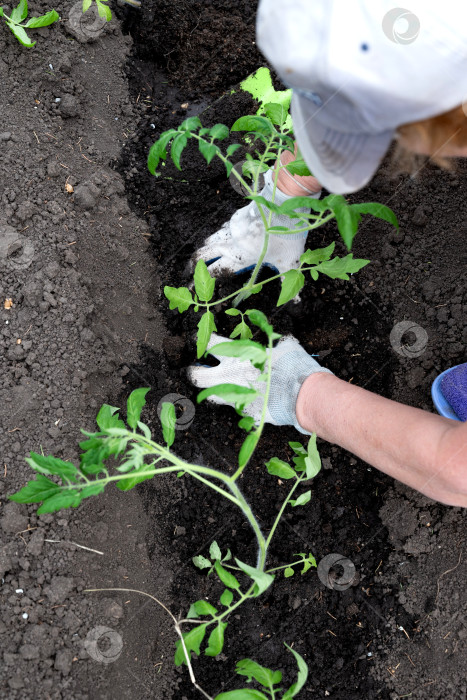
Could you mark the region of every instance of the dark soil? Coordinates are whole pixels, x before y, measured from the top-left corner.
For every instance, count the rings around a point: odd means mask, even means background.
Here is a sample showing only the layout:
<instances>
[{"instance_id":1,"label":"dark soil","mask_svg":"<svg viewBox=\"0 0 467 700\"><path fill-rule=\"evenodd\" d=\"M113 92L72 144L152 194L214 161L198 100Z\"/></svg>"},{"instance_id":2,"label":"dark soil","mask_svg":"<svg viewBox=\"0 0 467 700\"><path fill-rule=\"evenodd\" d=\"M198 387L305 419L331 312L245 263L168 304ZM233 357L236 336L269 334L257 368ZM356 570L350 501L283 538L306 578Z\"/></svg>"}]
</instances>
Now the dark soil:
<instances>
[{"instance_id":1,"label":"dark soil","mask_svg":"<svg viewBox=\"0 0 467 700\"><path fill-rule=\"evenodd\" d=\"M158 436L157 404L165 394L178 393L197 403L184 369L193 361L194 315L170 312L162 291L164 284L180 284L188 257L205 237L215 231L243 203L216 163L208 167L195 152L184 153L182 174L168 164L161 179L150 177L145 165L148 147L162 131L199 112L205 125L232 122L255 107L248 97L229 90L263 62L254 45L254 4L247 2L146 1L141 12L120 8L123 32L116 18L93 43L72 42L64 24L41 31L33 51L22 50L8 34L1 33L0 88L2 111L0 177L2 240L17 235L18 253L0 258L3 371L0 398L2 463L0 536L1 620L0 698L198 698L184 670L172 671L174 634L163 611L135 594L83 593L84 588L125 587L153 593L177 614L201 597L216 603L221 589L190 563L196 553L206 554L213 539L245 560L254 561L252 532L231 506L189 478L154 480L125 495L113 490L71 512L36 517L36 508L7 504L6 495L17 490L30 476L24 458L30 449L75 459L80 427L90 429L101 401L122 406L131 388L150 385L145 420ZM218 660L201 658L194 664L199 683L211 694L238 686L234 661L249 656L294 680L295 667L282 642L293 643L311 667L304 697L466 699L465 531L461 509L444 507L387 478L342 450L321 442L323 469L313 482L311 503L287 512L271 549L271 567L287 562L295 552L312 552L318 561L334 551L352 560L358 576L345 592L325 588L314 571L289 579L279 577L263 597L239 610L227 630L225 651ZM373 262L347 283L323 279L306 287L299 305L276 309L277 286L254 298L254 305L267 313L280 333L291 332L339 376L390 398L431 411L430 386L438 372L465 359L467 316L465 224L467 169L461 162L452 174L427 165L416 177L395 174L385 162L370 186L353 199L389 203L402 223L398 237L386 224L366 219L356 240L354 253ZM175 450L183 458L232 470L243 438L232 410L200 404L190 429L177 431ZM268 427L241 485L265 531L272 522L287 488L265 472L264 463L272 456L290 459L289 441L301 438L293 429ZM412 360L395 353L388 338L395 324L409 318L428 332L428 348ZM104 659L106 639L96 649L89 646L103 625L119 660ZM321 247L337 237L331 224L309 239L309 247ZM219 331L230 333L230 319L218 312ZM219 289L232 289L232 280L224 279ZM71 4L56 8L65 19Z\"/></svg>"}]
</instances>

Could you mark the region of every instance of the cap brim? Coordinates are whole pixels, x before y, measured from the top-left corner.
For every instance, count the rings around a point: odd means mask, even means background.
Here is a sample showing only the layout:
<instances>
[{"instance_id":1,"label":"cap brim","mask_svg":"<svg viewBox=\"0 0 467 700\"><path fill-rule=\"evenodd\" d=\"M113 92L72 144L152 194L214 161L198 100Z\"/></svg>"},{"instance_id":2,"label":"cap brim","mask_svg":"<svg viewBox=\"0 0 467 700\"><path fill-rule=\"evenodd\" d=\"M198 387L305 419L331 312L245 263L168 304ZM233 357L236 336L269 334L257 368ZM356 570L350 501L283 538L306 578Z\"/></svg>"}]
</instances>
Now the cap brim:
<instances>
[{"instance_id":1,"label":"cap brim","mask_svg":"<svg viewBox=\"0 0 467 700\"><path fill-rule=\"evenodd\" d=\"M292 99L292 117L294 134L303 158L313 174L326 189L335 194L348 194L363 188L370 180L376 171L394 136L394 131L386 131L380 134L350 133L332 129L325 125L320 118L320 109L310 100L294 93Z\"/></svg>"}]
</instances>

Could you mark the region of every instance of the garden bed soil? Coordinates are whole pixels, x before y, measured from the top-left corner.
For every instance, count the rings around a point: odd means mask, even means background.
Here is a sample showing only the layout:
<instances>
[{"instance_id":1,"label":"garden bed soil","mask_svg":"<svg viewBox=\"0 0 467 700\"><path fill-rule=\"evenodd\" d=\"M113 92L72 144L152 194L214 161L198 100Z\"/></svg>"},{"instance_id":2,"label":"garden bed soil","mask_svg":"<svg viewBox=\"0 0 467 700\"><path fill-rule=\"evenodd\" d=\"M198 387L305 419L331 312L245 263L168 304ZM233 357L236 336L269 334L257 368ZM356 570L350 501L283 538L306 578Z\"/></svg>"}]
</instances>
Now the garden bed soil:
<instances>
[{"instance_id":1,"label":"garden bed soil","mask_svg":"<svg viewBox=\"0 0 467 700\"><path fill-rule=\"evenodd\" d=\"M132 388L151 386L143 418L159 436L157 405L163 396L176 392L196 405L196 394L184 371L194 358L195 315L169 312L162 286L182 284L187 260L203 239L217 229L243 203L215 161L209 166L191 149L184 153L182 174L167 164L162 178L150 177L145 164L149 146L162 131L199 112L204 125L227 123L256 108L247 95L229 90L263 62L254 45L254 4L229 0L202 2L145 2L141 11L124 8L92 44L72 41L64 23L39 32L37 47L27 52L3 31L0 63L2 111L0 181L2 240L19 239L16 254L1 257L0 288L3 366L0 400L2 473L0 529L1 625L0 695L9 698L197 698L184 670L172 668L174 633L164 612L135 593L84 593L85 588L135 588L157 596L177 614L201 596L216 604L219 587L191 564L194 554L207 554L211 540L253 562L252 533L235 510L197 482L166 477L146 483L126 495L114 489L70 512L37 517L35 508L8 503L5 497L26 482L30 470L23 460L30 449L76 459L80 427L91 429L102 401L121 407ZM199 683L211 694L239 686L234 673L235 660L248 656L294 680L295 668L282 642L293 643L311 667L304 697L466 699L466 657L465 532L462 509L444 507L389 479L338 447L319 443L324 468L312 483L312 501L305 507L288 510L272 545L271 566L286 563L294 552L312 552L318 561L334 551L350 559L357 569L354 584L343 592L324 587L314 571L288 579L279 577L265 595L238 611L228 628L224 652L218 660L202 658L194 664ZM467 170L460 162L452 174L426 165L416 177L395 173L388 159L368 188L353 197L354 201L380 201L392 206L402 225L398 235L382 222L365 218L353 253L373 261L348 283L323 279L307 284L299 304L276 309L278 285L253 298L281 333L291 332L339 376L385 396L431 411L430 386L436 374L465 359L467 324L465 195ZM197 404L193 425L177 432L174 448L181 457L232 471L243 436L232 410ZM261 445L240 483L264 529L273 521L287 487L265 472L264 462L272 456L290 459L287 441L300 439L294 429L266 427ZM396 323L409 319L428 333L426 350L411 360L394 351L389 338ZM332 224L309 236L309 247L322 247L337 238ZM219 332L230 333L230 320L218 309ZM234 289L234 280L222 279L218 291ZM65 19L71 3L56 8Z\"/></svg>"}]
</instances>

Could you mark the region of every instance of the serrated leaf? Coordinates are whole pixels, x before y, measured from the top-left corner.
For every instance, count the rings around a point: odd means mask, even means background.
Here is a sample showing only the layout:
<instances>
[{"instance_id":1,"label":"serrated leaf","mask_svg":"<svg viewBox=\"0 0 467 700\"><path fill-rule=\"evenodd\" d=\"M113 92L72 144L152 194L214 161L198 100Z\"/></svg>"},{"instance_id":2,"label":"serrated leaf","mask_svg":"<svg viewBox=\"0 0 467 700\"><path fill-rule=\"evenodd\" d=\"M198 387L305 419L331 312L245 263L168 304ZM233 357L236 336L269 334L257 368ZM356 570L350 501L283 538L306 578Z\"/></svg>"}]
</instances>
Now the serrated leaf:
<instances>
[{"instance_id":1,"label":"serrated leaf","mask_svg":"<svg viewBox=\"0 0 467 700\"><path fill-rule=\"evenodd\" d=\"M203 140L199 140L198 143L198 147L200 152L205 159L208 165L209 165L215 156L219 149L215 144L210 143Z\"/></svg>"},{"instance_id":2,"label":"serrated leaf","mask_svg":"<svg viewBox=\"0 0 467 700\"><path fill-rule=\"evenodd\" d=\"M258 116L249 115L238 118L231 128L231 132L242 131L257 133L269 136L275 133L275 129L269 118Z\"/></svg>"},{"instance_id":3,"label":"serrated leaf","mask_svg":"<svg viewBox=\"0 0 467 700\"><path fill-rule=\"evenodd\" d=\"M214 616L218 612L217 609L208 602L204 600L198 600L190 606L187 616L187 618L192 619L197 617L201 615L209 615Z\"/></svg>"},{"instance_id":4,"label":"serrated leaf","mask_svg":"<svg viewBox=\"0 0 467 700\"><path fill-rule=\"evenodd\" d=\"M60 19L58 14L54 9L41 16L37 17L30 18L24 26L31 29L43 27L48 26L52 24Z\"/></svg>"},{"instance_id":5,"label":"serrated leaf","mask_svg":"<svg viewBox=\"0 0 467 700\"><path fill-rule=\"evenodd\" d=\"M43 474L60 476L63 480L68 480L75 483L77 479L77 469L73 463L64 461L49 455L49 456L40 455L34 452L30 452L30 457L26 458L26 462L37 472Z\"/></svg>"},{"instance_id":6,"label":"serrated leaf","mask_svg":"<svg viewBox=\"0 0 467 700\"><path fill-rule=\"evenodd\" d=\"M302 494L296 499L295 500L291 500L290 503L292 507L296 507L307 504L311 499L311 490L309 490Z\"/></svg>"},{"instance_id":7,"label":"serrated leaf","mask_svg":"<svg viewBox=\"0 0 467 700\"><path fill-rule=\"evenodd\" d=\"M141 477L140 472L148 472L149 468L146 464L142 464L139 468L135 469L126 477L117 483L117 488L122 491L128 491L132 489L137 485L141 483L146 480L150 479L154 476L151 474L146 474Z\"/></svg>"},{"instance_id":8,"label":"serrated leaf","mask_svg":"<svg viewBox=\"0 0 467 700\"><path fill-rule=\"evenodd\" d=\"M197 347L197 358L200 359L204 354L207 348L210 339L213 332L217 330L212 312L207 311L202 315L198 324Z\"/></svg>"},{"instance_id":9,"label":"serrated leaf","mask_svg":"<svg viewBox=\"0 0 467 700\"><path fill-rule=\"evenodd\" d=\"M210 396L214 395L220 397L227 403L234 404L237 408L242 408L252 402L258 396L258 392L253 389L233 384L221 384L202 390L197 397L197 402L199 403Z\"/></svg>"},{"instance_id":10,"label":"serrated leaf","mask_svg":"<svg viewBox=\"0 0 467 700\"><path fill-rule=\"evenodd\" d=\"M196 556L192 558L193 563L197 568L201 569L210 568L212 565L211 561L207 559L201 555Z\"/></svg>"},{"instance_id":11,"label":"serrated leaf","mask_svg":"<svg viewBox=\"0 0 467 700\"><path fill-rule=\"evenodd\" d=\"M223 140L229 137L229 131L228 127L223 124L219 123L210 128L210 135L212 139Z\"/></svg>"},{"instance_id":12,"label":"serrated leaf","mask_svg":"<svg viewBox=\"0 0 467 700\"><path fill-rule=\"evenodd\" d=\"M222 566L217 559L214 563L215 569L222 583L228 588L236 590L240 590L240 585L238 581L235 576L228 571Z\"/></svg>"},{"instance_id":13,"label":"serrated leaf","mask_svg":"<svg viewBox=\"0 0 467 700\"><path fill-rule=\"evenodd\" d=\"M238 461L239 467L243 468L247 463L255 449L261 435L256 431L247 435L241 447L238 457Z\"/></svg>"},{"instance_id":14,"label":"serrated leaf","mask_svg":"<svg viewBox=\"0 0 467 700\"><path fill-rule=\"evenodd\" d=\"M239 559L235 558L238 567L256 583L254 592L257 597L270 587L274 580L274 576L242 562Z\"/></svg>"},{"instance_id":15,"label":"serrated leaf","mask_svg":"<svg viewBox=\"0 0 467 700\"><path fill-rule=\"evenodd\" d=\"M351 209L359 214L370 214L375 217L390 223L398 229L399 229L399 224L395 213L388 207L380 203L368 202L369 203L351 204Z\"/></svg>"},{"instance_id":16,"label":"serrated leaf","mask_svg":"<svg viewBox=\"0 0 467 700\"><path fill-rule=\"evenodd\" d=\"M303 196L299 196L293 197L282 203L278 209L278 213L293 217L301 215L295 211L300 208L312 209L313 211L321 213L329 209L329 207L326 203L326 200L318 200L311 197Z\"/></svg>"},{"instance_id":17,"label":"serrated leaf","mask_svg":"<svg viewBox=\"0 0 467 700\"><path fill-rule=\"evenodd\" d=\"M191 651L194 651L199 657L200 653L200 647L206 632L207 626L206 624L202 624L195 627L183 635L183 639L188 653L191 659ZM175 665L179 666L186 662L185 653L180 639L176 641Z\"/></svg>"},{"instance_id":18,"label":"serrated leaf","mask_svg":"<svg viewBox=\"0 0 467 700\"><path fill-rule=\"evenodd\" d=\"M284 577L287 578L292 577L294 574L294 569L291 567L287 567L284 571Z\"/></svg>"},{"instance_id":19,"label":"serrated leaf","mask_svg":"<svg viewBox=\"0 0 467 700\"><path fill-rule=\"evenodd\" d=\"M169 307L171 310L178 309L179 313L181 313L185 311L194 303L192 295L188 288L184 287L174 288L176 287L164 286L164 293L166 297L170 302Z\"/></svg>"},{"instance_id":20,"label":"serrated leaf","mask_svg":"<svg viewBox=\"0 0 467 700\"><path fill-rule=\"evenodd\" d=\"M285 643L286 648L293 654L296 660L298 668L298 673L297 682L292 685L286 692L283 696L281 700L289 700L297 695L304 686L307 680L308 676L308 666L300 654L293 649Z\"/></svg>"},{"instance_id":21,"label":"serrated leaf","mask_svg":"<svg viewBox=\"0 0 467 700\"><path fill-rule=\"evenodd\" d=\"M179 133L174 139L172 143L171 150L171 157L174 163L178 170L181 170L180 159L183 151L187 144L188 138L185 133Z\"/></svg>"},{"instance_id":22,"label":"serrated leaf","mask_svg":"<svg viewBox=\"0 0 467 700\"><path fill-rule=\"evenodd\" d=\"M274 340L282 336L274 333L272 325L269 323L267 318L264 313L256 309L250 309L245 312L245 315L247 315L252 323L258 327L266 334L268 338L275 336Z\"/></svg>"},{"instance_id":23,"label":"serrated leaf","mask_svg":"<svg viewBox=\"0 0 467 700\"><path fill-rule=\"evenodd\" d=\"M276 214L279 214L280 206L271 201L267 200L261 195L250 195L245 198L254 201L259 205L263 206L271 211Z\"/></svg>"},{"instance_id":24,"label":"serrated leaf","mask_svg":"<svg viewBox=\"0 0 467 700\"><path fill-rule=\"evenodd\" d=\"M285 122L288 116L288 111L283 105L276 103L268 103L264 105L264 110L266 115L271 121L274 125L282 126Z\"/></svg>"},{"instance_id":25,"label":"serrated leaf","mask_svg":"<svg viewBox=\"0 0 467 700\"><path fill-rule=\"evenodd\" d=\"M101 431L105 431L109 428L118 428L125 429L125 425L124 421L120 419L118 413L120 409L106 404L103 404L96 417L96 422L98 426Z\"/></svg>"},{"instance_id":26,"label":"serrated leaf","mask_svg":"<svg viewBox=\"0 0 467 700\"><path fill-rule=\"evenodd\" d=\"M286 167L288 171L293 175L302 176L307 176L312 175L307 165L304 160L296 160L290 162Z\"/></svg>"},{"instance_id":27,"label":"serrated leaf","mask_svg":"<svg viewBox=\"0 0 467 700\"><path fill-rule=\"evenodd\" d=\"M285 462L275 457L265 463L269 474L276 476L282 479L290 479L296 476L296 471Z\"/></svg>"},{"instance_id":28,"label":"serrated leaf","mask_svg":"<svg viewBox=\"0 0 467 700\"><path fill-rule=\"evenodd\" d=\"M47 513L51 513L71 507L76 507L80 504L81 500L79 492L75 490L67 489L54 494L45 500L44 500L42 505L38 508L37 513L39 515Z\"/></svg>"},{"instance_id":29,"label":"serrated leaf","mask_svg":"<svg viewBox=\"0 0 467 700\"><path fill-rule=\"evenodd\" d=\"M137 424L140 419L141 412L146 403L145 396L150 390L150 388L140 388L131 392L127 400L127 423L132 429L136 429Z\"/></svg>"},{"instance_id":30,"label":"serrated leaf","mask_svg":"<svg viewBox=\"0 0 467 700\"><path fill-rule=\"evenodd\" d=\"M306 250L300 257L300 264L317 264L325 260L329 260L331 256L334 251L335 245L335 241L325 248L310 250Z\"/></svg>"},{"instance_id":31,"label":"serrated leaf","mask_svg":"<svg viewBox=\"0 0 467 700\"><path fill-rule=\"evenodd\" d=\"M233 340L235 341L221 343L214 346L208 350L211 354L230 357L235 357L240 360L245 361L249 361L258 369L263 370L267 357L267 353L264 347L260 344L251 340Z\"/></svg>"},{"instance_id":32,"label":"serrated leaf","mask_svg":"<svg viewBox=\"0 0 467 700\"><path fill-rule=\"evenodd\" d=\"M301 271L294 269L290 269L284 275L283 274L281 292L276 306L281 306L294 298L298 294L305 284L305 277Z\"/></svg>"},{"instance_id":33,"label":"serrated leaf","mask_svg":"<svg viewBox=\"0 0 467 700\"><path fill-rule=\"evenodd\" d=\"M34 481L29 481L21 490L14 494L9 496L8 499L18 503L37 503L46 500L60 490L60 486L38 473Z\"/></svg>"},{"instance_id":34,"label":"serrated leaf","mask_svg":"<svg viewBox=\"0 0 467 700\"><path fill-rule=\"evenodd\" d=\"M228 607L230 606L233 600L233 594L231 590L227 589L225 589L220 598L220 602L223 606Z\"/></svg>"},{"instance_id":35,"label":"serrated leaf","mask_svg":"<svg viewBox=\"0 0 467 700\"><path fill-rule=\"evenodd\" d=\"M242 147L240 144L232 144L228 146L226 153L227 157L229 157L235 153L238 149Z\"/></svg>"},{"instance_id":36,"label":"serrated leaf","mask_svg":"<svg viewBox=\"0 0 467 700\"><path fill-rule=\"evenodd\" d=\"M195 116L187 118L183 121L179 128L180 130L191 131L195 131L203 126L202 125L199 117Z\"/></svg>"},{"instance_id":37,"label":"serrated leaf","mask_svg":"<svg viewBox=\"0 0 467 700\"><path fill-rule=\"evenodd\" d=\"M213 295L216 280L211 276L204 260L199 260L196 266L194 274L194 278L195 290L199 300L207 302L210 301Z\"/></svg>"},{"instance_id":38,"label":"serrated leaf","mask_svg":"<svg viewBox=\"0 0 467 700\"><path fill-rule=\"evenodd\" d=\"M234 328L229 337L233 339L239 336L242 339L250 339L253 337L253 333L245 321L243 320Z\"/></svg>"},{"instance_id":39,"label":"serrated leaf","mask_svg":"<svg viewBox=\"0 0 467 700\"><path fill-rule=\"evenodd\" d=\"M318 271L333 279L340 279L347 280L349 279L348 275L357 272L371 261L364 259L353 259L353 255L351 253L342 258L336 257L331 260L324 261L315 267L315 271Z\"/></svg>"},{"instance_id":40,"label":"serrated leaf","mask_svg":"<svg viewBox=\"0 0 467 700\"><path fill-rule=\"evenodd\" d=\"M20 0L19 4L12 11L10 15L11 21L15 23L19 23L23 21L27 17L28 9L28 5L27 0Z\"/></svg>"},{"instance_id":41,"label":"serrated leaf","mask_svg":"<svg viewBox=\"0 0 467 700\"><path fill-rule=\"evenodd\" d=\"M171 447L175 439L175 434L176 416L174 403L164 402L161 408L160 420L162 425L163 435L164 440L169 448Z\"/></svg>"},{"instance_id":42,"label":"serrated leaf","mask_svg":"<svg viewBox=\"0 0 467 700\"><path fill-rule=\"evenodd\" d=\"M339 232L348 250L350 250L352 245L353 240L357 232L360 219L360 214L350 207L345 199L342 195L333 195L328 196L324 200L335 215Z\"/></svg>"},{"instance_id":43,"label":"serrated leaf","mask_svg":"<svg viewBox=\"0 0 467 700\"><path fill-rule=\"evenodd\" d=\"M226 626L227 628L228 623L219 622L218 624L211 633L208 640L208 646L205 650L205 655L209 656L214 657L221 653L224 643L224 633Z\"/></svg>"},{"instance_id":44,"label":"serrated leaf","mask_svg":"<svg viewBox=\"0 0 467 700\"><path fill-rule=\"evenodd\" d=\"M97 484L91 484L83 488L80 493L81 499L82 500L89 497L98 495L103 492L105 488L105 484L99 483Z\"/></svg>"},{"instance_id":45,"label":"serrated leaf","mask_svg":"<svg viewBox=\"0 0 467 700\"><path fill-rule=\"evenodd\" d=\"M243 659L236 664L236 673L247 677L248 682L251 682L252 678L253 678L264 687L269 689L272 686L281 682L282 678L282 673L279 671L273 671L260 665L254 661L249 659Z\"/></svg>"},{"instance_id":46,"label":"serrated leaf","mask_svg":"<svg viewBox=\"0 0 467 700\"><path fill-rule=\"evenodd\" d=\"M210 547L209 554L210 552L210 557L215 560L221 560L222 558L221 550L216 541L213 541Z\"/></svg>"}]
</instances>

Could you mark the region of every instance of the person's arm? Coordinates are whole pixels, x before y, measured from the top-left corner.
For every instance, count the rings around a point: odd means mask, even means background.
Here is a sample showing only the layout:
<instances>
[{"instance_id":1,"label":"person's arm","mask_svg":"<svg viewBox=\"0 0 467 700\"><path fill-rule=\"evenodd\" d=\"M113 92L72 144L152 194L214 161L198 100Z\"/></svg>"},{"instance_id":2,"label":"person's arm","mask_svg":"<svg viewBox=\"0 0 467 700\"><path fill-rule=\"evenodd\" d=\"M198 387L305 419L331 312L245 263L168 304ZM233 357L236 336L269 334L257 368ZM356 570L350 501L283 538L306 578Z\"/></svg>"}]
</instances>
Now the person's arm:
<instances>
[{"instance_id":1,"label":"person's arm","mask_svg":"<svg viewBox=\"0 0 467 700\"><path fill-rule=\"evenodd\" d=\"M449 505L467 507L467 425L386 399L344 381L331 374L315 373L306 379L300 389L296 404L297 419L302 428L346 449L385 473L436 500Z\"/></svg>"}]
</instances>

